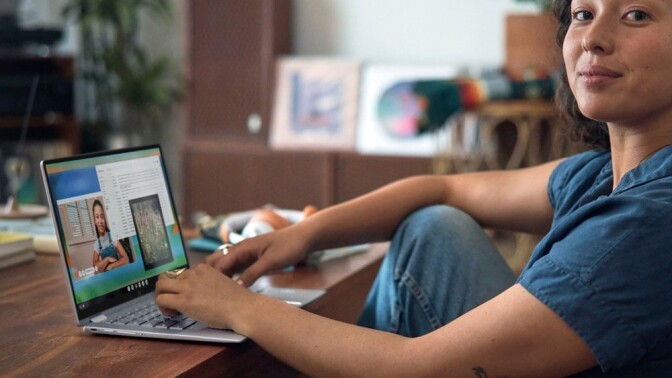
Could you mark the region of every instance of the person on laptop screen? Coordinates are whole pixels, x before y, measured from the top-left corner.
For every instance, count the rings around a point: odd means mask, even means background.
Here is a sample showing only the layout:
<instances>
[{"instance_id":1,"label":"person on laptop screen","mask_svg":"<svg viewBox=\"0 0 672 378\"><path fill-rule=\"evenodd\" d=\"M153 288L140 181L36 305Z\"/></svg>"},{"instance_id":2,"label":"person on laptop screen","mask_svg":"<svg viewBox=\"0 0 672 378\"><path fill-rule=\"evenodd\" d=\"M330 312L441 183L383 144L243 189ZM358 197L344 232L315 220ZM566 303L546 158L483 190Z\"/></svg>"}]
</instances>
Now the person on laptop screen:
<instances>
[{"instance_id":1,"label":"person on laptop screen","mask_svg":"<svg viewBox=\"0 0 672 378\"><path fill-rule=\"evenodd\" d=\"M209 257L206 263L158 281L156 302L165 314L181 313L215 327L228 328L247 336L281 360L310 376L493 377L663 377L672 374L672 35L672 0L556 0L553 5L559 22L557 40L562 46L564 62L557 100L575 134L596 148L569 157L523 169L410 177L350 201L318 211L309 218L281 230L246 240ZM295 263L317 249L382 240L392 240L357 326L329 320L244 289L261 275ZM516 278L481 227L544 234L521 274ZM226 277L244 269L236 279Z\"/></svg>"},{"instance_id":2,"label":"person on laptop screen","mask_svg":"<svg viewBox=\"0 0 672 378\"><path fill-rule=\"evenodd\" d=\"M118 240L113 239L107 223L104 207L100 200L96 199L93 203L93 218L97 237L93 244L93 266L96 274L111 270L129 263L129 258L124 248Z\"/></svg>"}]
</instances>

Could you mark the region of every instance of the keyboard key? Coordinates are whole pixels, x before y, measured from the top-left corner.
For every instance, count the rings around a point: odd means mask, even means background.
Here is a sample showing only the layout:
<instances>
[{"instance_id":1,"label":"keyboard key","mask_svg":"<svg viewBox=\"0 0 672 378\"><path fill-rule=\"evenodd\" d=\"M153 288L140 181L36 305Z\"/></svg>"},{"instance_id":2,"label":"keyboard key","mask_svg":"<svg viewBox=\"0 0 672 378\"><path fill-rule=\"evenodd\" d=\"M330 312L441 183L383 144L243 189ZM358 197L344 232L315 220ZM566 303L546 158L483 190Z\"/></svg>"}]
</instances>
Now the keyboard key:
<instances>
[{"instance_id":1,"label":"keyboard key","mask_svg":"<svg viewBox=\"0 0 672 378\"><path fill-rule=\"evenodd\" d=\"M183 320L171 326L170 325L170 329L181 330L185 329L191 326L197 322L191 318L187 318Z\"/></svg>"}]
</instances>

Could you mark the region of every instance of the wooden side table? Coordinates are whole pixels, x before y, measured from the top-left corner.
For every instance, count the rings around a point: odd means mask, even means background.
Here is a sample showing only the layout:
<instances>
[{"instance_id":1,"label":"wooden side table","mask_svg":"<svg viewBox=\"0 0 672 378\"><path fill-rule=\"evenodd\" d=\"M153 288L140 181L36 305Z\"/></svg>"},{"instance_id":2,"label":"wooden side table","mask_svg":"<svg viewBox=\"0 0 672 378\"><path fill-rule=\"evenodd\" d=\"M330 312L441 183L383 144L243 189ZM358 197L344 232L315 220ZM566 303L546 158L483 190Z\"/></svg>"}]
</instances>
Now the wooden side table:
<instances>
[{"instance_id":1,"label":"wooden side table","mask_svg":"<svg viewBox=\"0 0 672 378\"><path fill-rule=\"evenodd\" d=\"M556 105L549 101L514 100L488 102L475 111L457 116L451 125L450 142L445 144L451 147L435 156L434 171L438 174L467 172L483 169L495 170L519 168L538 164L565 156L575 149L564 136ZM511 252L504 254L507 261L515 273L519 273L526 263L532 250L539 240L537 235L513 233L514 245ZM515 130L515 137L511 141L510 153L505 147L509 130ZM500 130L505 127L509 129Z\"/></svg>"},{"instance_id":2,"label":"wooden side table","mask_svg":"<svg viewBox=\"0 0 672 378\"><path fill-rule=\"evenodd\" d=\"M561 154L562 149L560 145L561 131L556 107L553 103L545 101L505 101L489 103L477 110L476 114L479 120L479 126L483 131L481 143L490 144L495 141L497 128L506 122L516 128L516 141L512 152L506 164L502 167L499 162L490 155L486 161L489 169L510 169L519 168L525 165L534 165L553 159Z\"/></svg>"},{"instance_id":3,"label":"wooden side table","mask_svg":"<svg viewBox=\"0 0 672 378\"><path fill-rule=\"evenodd\" d=\"M513 169L536 164L566 156L572 149L563 134L562 127L555 104L548 101L515 100L517 101L494 101L485 104L475 111L459 115L451 124L449 147L434 158L446 161L436 165L435 173L465 172L483 169ZM510 153L502 154L503 143L500 139L506 135L499 129L508 126L515 130L515 139Z\"/></svg>"}]
</instances>

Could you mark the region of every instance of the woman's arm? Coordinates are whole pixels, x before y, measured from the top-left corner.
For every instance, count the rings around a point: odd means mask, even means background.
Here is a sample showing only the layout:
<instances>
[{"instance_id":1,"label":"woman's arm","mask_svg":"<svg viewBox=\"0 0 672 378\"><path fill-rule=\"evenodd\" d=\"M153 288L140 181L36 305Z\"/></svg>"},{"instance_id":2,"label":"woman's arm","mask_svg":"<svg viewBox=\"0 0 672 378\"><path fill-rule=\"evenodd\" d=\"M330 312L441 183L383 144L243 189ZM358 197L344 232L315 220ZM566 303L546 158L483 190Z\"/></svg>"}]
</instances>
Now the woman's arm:
<instances>
[{"instance_id":1,"label":"woman's arm","mask_svg":"<svg viewBox=\"0 0 672 378\"><path fill-rule=\"evenodd\" d=\"M389 240L392 234L403 219L415 210L435 204L445 204L459 208L467 213L485 227L537 233L544 233L550 227L553 211L548 199L547 188L550 174L560 161L555 161L538 166L516 170L479 172L442 176L419 176L401 180L353 200L320 211L296 225L309 241L311 250L376 241Z\"/></svg>"},{"instance_id":2,"label":"woman's arm","mask_svg":"<svg viewBox=\"0 0 672 378\"><path fill-rule=\"evenodd\" d=\"M418 176L398 181L350 201L324 209L296 224L273 233L246 240L232 248L227 256L217 252L206 259L207 263L228 275L244 270L240 278L241 284L250 285L262 274L294 264L303 259L310 251L377 241L389 240L401 221L415 210L435 204L445 204L459 208L469 214L485 227L542 233L547 231L551 224L553 209L548 199L547 188L550 174L560 161L556 161L534 167L516 170L482 172L441 176Z\"/></svg>"},{"instance_id":3,"label":"woman's arm","mask_svg":"<svg viewBox=\"0 0 672 378\"><path fill-rule=\"evenodd\" d=\"M422 337L412 339L385 332L368 329L324 318L299 309L272 298L252 293L224 277L212 267L202 264L173 279L161 278L157 284L157 304L167 313L178 311L218 328L230 328L249 337L276 357L310 376L445 376L486 377L522 376L539 377L565 376L596 366L596 360L583 340L556 314L518 284L498 296L436 331Z\"/></svg>"}]
</instances>

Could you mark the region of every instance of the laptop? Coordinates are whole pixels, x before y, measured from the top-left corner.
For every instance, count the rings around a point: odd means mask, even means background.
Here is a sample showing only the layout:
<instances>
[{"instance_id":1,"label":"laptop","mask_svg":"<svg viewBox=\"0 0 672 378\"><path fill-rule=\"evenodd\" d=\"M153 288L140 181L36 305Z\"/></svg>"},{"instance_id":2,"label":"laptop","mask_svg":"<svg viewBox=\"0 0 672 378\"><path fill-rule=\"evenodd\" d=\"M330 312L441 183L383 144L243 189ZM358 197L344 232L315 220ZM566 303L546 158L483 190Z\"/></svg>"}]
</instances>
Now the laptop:
<instances>
[{"instance_id":1,"label":"laptop","mask_svg":"<svg viewBox=\"0 0 672 378\"><path fill-rule=\"evenodd\" d=\"M76 322L86 333L222 343L242 342L246 337L229 330L214 329L182 315L167 319L159 312L154 302L154 291L158 276L167 271L190 267L170 187L160 146L152 145L42 161L40 165L45 188L61 254L70 299ZM275 297L297 306L302 307L324 294L324 290L315 290L254 286L250 290Z\"/></svg>"}]
</instances>

